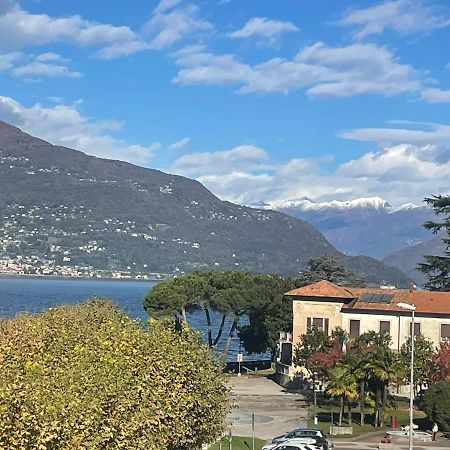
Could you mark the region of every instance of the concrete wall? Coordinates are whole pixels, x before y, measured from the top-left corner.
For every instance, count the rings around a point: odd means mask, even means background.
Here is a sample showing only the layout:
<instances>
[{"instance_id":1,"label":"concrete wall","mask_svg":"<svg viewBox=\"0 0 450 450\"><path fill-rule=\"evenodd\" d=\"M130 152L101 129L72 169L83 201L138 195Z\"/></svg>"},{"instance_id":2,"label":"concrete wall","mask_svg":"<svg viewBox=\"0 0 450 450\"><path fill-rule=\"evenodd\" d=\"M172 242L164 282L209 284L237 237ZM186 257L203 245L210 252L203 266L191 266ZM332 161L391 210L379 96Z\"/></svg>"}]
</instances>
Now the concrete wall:
<instances>
[{"instance_id":1,"label":"concrete wall","mask_svg":"<svg viewBox=\"0 0 450 450\"><path fill-rule=\"evenodd\" d=\"M347 313L342 313L342 327L349 332L350 328L350 320L360 320L360 334L372 330L377 332L380 331L380 321L386 321L390 322L390 332L392 340L392 349L398 350L407 341L410 334L411 315L385 314L371 312L371 313ZM415 317L415 323L420 323L421 327L421 335L432 340L434 346L439 346L441 339L440 333L441 331L441 324L450 324L450 318L425 317L420 315Z\"/></svg>"},{"instance_id":2,"label":"concrete wall","mask_svg":"<svg viewBox=\"0 0 450 450\"><path fill-rule=\"evenodd\" d=\"M328 318L329 320L329 331L330 331L337 327L342 327L342 318L341 309L343 305L343 302L329 301L304 301L294 300L293 303L293 336L292 336L294 345L299 342L299 337L307 331L307 317Z\"/></svg>"},{"instance_id":3,"label":"concrete wall","mask_svg":"<svg viewBox=\"0 0 450 450\"><path fill-rule=\"evenodd\" d=\"M398 350L402 344L406 342L410 333L411 314L407 313L392 313L371 311L363 312L351 312L348 310L341 311L344 302L332 301L293 300L293 341L294 345L299 342L299 337L307 331L307 317L329 318L329 334L335 327L341 327L348 332L350 331L350 320L360 320L360 334L372 330L378 332L380 331L380 321L386 321L390 322L390 332L392 339L392 349ZM421 334L432 340L434 345L437 346L441 343L441 324L450 324L450 316L445 318L433 317L417 314L415 322L421 324Z\"/></svg>"}]
</instances>

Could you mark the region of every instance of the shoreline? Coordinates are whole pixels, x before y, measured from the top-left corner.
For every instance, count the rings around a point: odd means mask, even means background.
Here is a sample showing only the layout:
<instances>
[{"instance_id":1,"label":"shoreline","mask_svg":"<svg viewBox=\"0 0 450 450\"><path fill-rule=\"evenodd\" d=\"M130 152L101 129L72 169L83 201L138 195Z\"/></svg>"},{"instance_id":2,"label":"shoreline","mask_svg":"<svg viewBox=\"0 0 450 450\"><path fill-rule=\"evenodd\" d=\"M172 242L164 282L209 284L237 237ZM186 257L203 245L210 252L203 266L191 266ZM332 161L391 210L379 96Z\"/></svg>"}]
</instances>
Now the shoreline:
<instances>
[{"instance_id":1,"label":"shoreline","mask_svg":"<svg viewBox=\"0 0 450 450\"><path fill-rule=\"evenodd\" d=\"M76 276L51 275L31 274L16 274L0 273L0 278L15 278L45 279L54 280L58 279L63 280L74 280L85 281L89 280L94 281L115 281L119 282L123 281L142 282L154 282L163 281L166 279L154 278L141 279L131 278L124 278L102 277L90 277Z\"/></svg>"}]
</instances>

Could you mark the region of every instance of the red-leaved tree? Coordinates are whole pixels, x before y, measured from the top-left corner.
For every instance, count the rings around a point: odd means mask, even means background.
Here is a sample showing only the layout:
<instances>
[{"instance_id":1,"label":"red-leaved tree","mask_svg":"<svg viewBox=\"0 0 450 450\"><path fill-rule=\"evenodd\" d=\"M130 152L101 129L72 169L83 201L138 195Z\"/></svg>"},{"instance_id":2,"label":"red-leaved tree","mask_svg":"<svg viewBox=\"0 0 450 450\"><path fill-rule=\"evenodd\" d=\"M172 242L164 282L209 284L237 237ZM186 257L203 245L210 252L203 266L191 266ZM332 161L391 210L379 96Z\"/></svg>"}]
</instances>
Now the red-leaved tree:
<instances>
[{"instance_id":1,"label":"red-leaved tree","mask_svg":"<svg viewBox=\"0 0 450 450\"><path fill-rule=\"evenodd\" d=\"M441 344L440 346L433 355L432 360L432 366L430 376L431 382L437 382L443 380L450 380L450 343L446 342Z\"/></svg>"}]
</instances>

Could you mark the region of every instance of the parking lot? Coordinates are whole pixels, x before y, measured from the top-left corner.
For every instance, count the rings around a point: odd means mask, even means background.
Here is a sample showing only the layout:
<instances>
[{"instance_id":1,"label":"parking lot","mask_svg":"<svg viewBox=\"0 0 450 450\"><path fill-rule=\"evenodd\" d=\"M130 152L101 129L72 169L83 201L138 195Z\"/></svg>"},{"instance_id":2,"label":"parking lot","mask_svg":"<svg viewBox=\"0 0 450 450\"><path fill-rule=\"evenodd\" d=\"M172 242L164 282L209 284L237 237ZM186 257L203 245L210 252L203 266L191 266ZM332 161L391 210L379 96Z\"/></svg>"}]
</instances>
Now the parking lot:
<instances>
[{"instance_id":1,"label":"parking lot","mask_svg":"<svg viewBox=\"0 0 450 450\"><path fill-rule=\"evenodd\" d=\"M266 440L302 425L307 426L307 406L303 396L285 392L283 388L265 377L249 376L231 378L232 397L236 406L229 416L232 427L232 433L236 436L252 436L252 416L254 413L254 429L255 437Z\"/></svg>"}]
</instances>

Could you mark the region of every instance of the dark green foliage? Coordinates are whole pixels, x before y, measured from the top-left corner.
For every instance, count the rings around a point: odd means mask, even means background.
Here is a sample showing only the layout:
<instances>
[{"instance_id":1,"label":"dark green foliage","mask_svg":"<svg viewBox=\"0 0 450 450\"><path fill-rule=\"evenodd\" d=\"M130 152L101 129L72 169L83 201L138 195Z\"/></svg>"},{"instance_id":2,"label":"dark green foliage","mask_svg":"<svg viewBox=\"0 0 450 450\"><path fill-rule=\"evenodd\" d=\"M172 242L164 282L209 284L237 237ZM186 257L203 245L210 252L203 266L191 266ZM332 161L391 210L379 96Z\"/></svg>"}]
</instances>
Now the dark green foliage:
<instances>
[{"instance_id":1,"label":"dark green foliage","mask_svg":"<svg viewBox=\"0 0 450 450\"><path fill-rule=\"evenodd\" d=\"M314 327L311 327L305 334L301 335L300 340L294 348L293 355L293 360L294 364L300 366L305 365L310 357L317 352L326 352L330 350L332 346L331 338L322 330Z\"/></svg>"},{"instance_id":2,"label":"dark green foliage","mask_svg":"<svg viewBox=\"0 0 450 450\"><path fill-rule=\"evenodd\" d=\"M433 350L433 344L431 340L421 335L417 335L414 340L414 374L415 388L429 382L430 376L430 372L432 368ZM402 345L400 354L405 368L409 368L410 360L411 338L409 337L406 343Z\"/></svg>"},{"instance_id":3,"label":"dark green foliage","mask_svg":"<svg viewBox=\"0 0 450 450\"><path fill-rule=\"evenodd\" d=\"M258 303L248 312L249 324L240 327L239 336L247 352L264 352L269 349L273 352L276 347L279 337L280 331L288 331L292 330L292 322L293 318L292 307L292 300L285 298L284 293L295 287L296 283L290 278L283 278L276 276L259 276L255 279L259 283Z\"/></svg>"},{"instance_id":4,"label":"dark green foliage","mask_svg":"<svg viewBox=\"0 0 450 450\"><path fill-rule=\"evenodd\" d=\"M444 380L431 385L428 390L425 391L422 403L425 413L427 414L431 421L437 422L442 432L443 431L450 431L450 381Z\"/></svg>"},{"instance_id":5,"label":"dark green foliage","mask_svg":"<svg viewBox=\"0 0 450 450\"><path fill-rule=\"evenodd\" d=\"M425 202L433 207L436 216L443 216L443 220L440 222L429 221L424 224L425 228L431 230L433 234L444 233L442 240L446 247L446 250L443 256L429 255L425 256L426 263L419 264L419 270L427 275L428 281L424 286L430 290L443 291L450 291L450 195L439 195L429 198L425 198Z\"/></svg>"},{"instance_id":6,"label":"dark green foliage","mask_svg":"<svg viewBox=\"0 0 450 450\"><path fill-rule=\"evenodd\" d=\"M362 274L358 274L348 269L342 260L338 258L334 258L326 256L309 259L305 270L301 272L300 279L304 285L310 284L322 280L326 280L338 285L345 286L360 287L364 287L364 277Z\"/></svg>"},{"instance_id":7,"label":"dark green foliage","mask_svg":"<svg viewBox=\"0 0 450 450\"><path fill-rule=\"evenodd\" d=\"M247 351L254 351L263 352L270 348L275 347L279 331L291 329L292 315L291 303L283 298L284 292L292 287L292 281L275 276L263 275L253 275L247 272L231 271L209 271L205 272L196 272L164 282L160 283L148 292L144 301L144 308L149 315L156 317L172 316L179 321L185 320L185 311L195 308L204 310L208 327L208 334L207 339L209 347L215 347L219 341L222 335L226 318L231 321L231 325L224 350L226 356L232 335L237 331L241 317L245 314L249 315L250 325L241 327L240 336ZM212 330L211 311L219 311L222 315L222 320L217 330Z\"/></svg>"}]
</instances>

